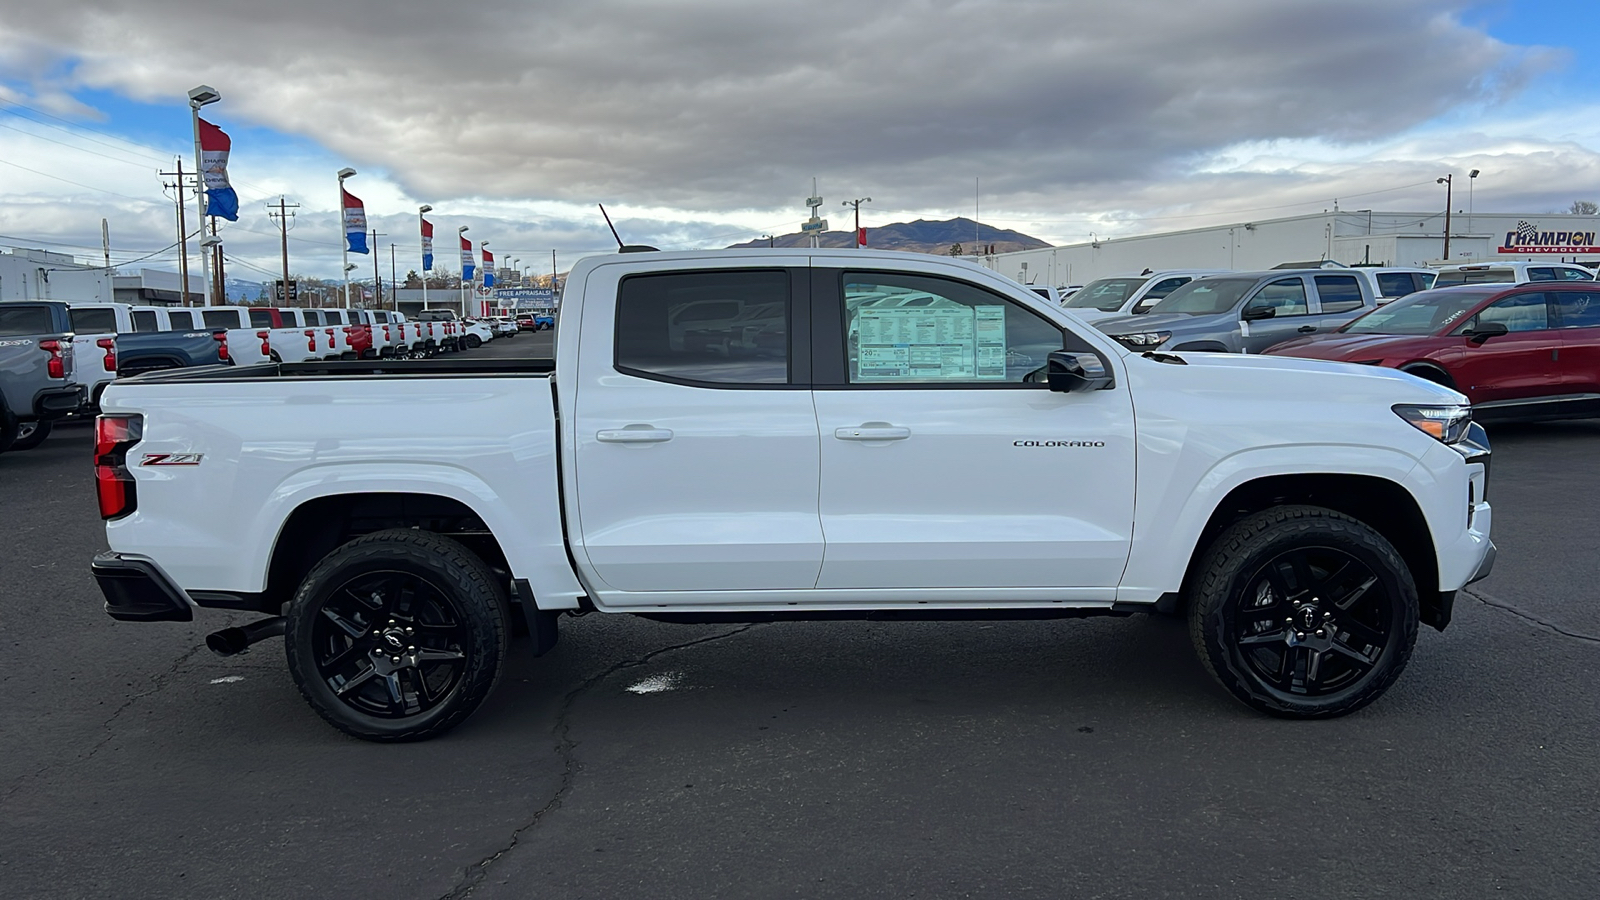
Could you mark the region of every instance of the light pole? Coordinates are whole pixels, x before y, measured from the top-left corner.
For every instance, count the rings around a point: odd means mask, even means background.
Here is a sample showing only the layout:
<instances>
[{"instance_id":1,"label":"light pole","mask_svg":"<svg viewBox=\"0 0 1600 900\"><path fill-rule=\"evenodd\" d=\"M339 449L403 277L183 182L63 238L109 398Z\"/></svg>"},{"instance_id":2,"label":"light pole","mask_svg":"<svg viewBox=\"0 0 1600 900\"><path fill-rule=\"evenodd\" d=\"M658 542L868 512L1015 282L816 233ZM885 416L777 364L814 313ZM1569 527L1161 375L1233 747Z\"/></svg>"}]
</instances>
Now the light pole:
<instances>
[{"instance_id":1,"label":"light pole","mask_svg":"<svg viewBox=\"0 0 1600 900\"><path fill-rule=\"evenodd\" d=\"M200 139L199 120L199 108L221 100L217 90L207 85L200 85L189 91L188 95L192 121L197 182L195 195L197 203L201 233L204 234L205 215L207 207L207 194L205 190L205 173ZM202 271L204 282L204 306L212 305L209 250L202 251ZM187 295L187 284L183 293Z\"/></svg>"},{"instance_id":2,"label":"light pole","mask_svg":"<svg viewBox=\"0 0 1600 900\"><path fill-rule=\"evenodd\" d=\"M1436 183L1444 183L1447 187L1447 199L1444 226L1443 259L1448 261L1450 257L1450 242L1451 212L1453 181L1453 173L1446 176L1436 179Z\"/></svg>"},{"instance_id":3,"label":"light pole","mask_svg":"<svg viewBox=\"0 0 1600 900\"><path fill-rule=\"evenodd\" d=\"M1475 183L1475 179L1479 176L1481 170L1473 169L1469 173L1469 225L1468 227L1469 233L1473 233L1473 187Z\"/></svg>"},{"instance_id":4,"label":"light pole","mask_svg":"<svg viewBox=\"0 0 1600 900\"><path fill-rule=\"evenodd\" d=\"M419 239L422 243L421 248L425 257L427 252L426 238L422 236L421 230L424 222L423 216L428 212L432 211L433 207L427 204L419 206ZM427 286L429 270L425 269L422 275L423 309L427 309ZM395 306L398 311L398 298Z\"/></svg>"},{"instance_id":5,"label":"light pole","mask_svg":"<svg viewBox=\"0 0 1600 900\"><path fill-rule=\"evenodd\" d=\"M346 233L345 210L345 198L344 183L347 178L355 176L357 172L352 168L347 167L340 170L337 174L340 191L338 210L341 232L341 248L343 271L343 287L344 305L346 309L350 308L349 281L349 272L353 267L348 260L348 237Z\"/></svg>"},{"instance_id":6,"label":"light pole","mask_svg":"<svg viewBox=\"0 0 1600 900\"><path fill-rule=\"evenodd\" d=\"M467 282L464 269L460 280L461 294L461 307L464 313L466 305L466 282ZM458 229L458 251L460 242L464 235L469 230L469 226L460 226Z\"/></svg>"},{"instance_id":7,"label":"light pole","mask_svg":"<svg viewBox=\"0 0 1600 900\"><path fill-rule=\"evenodd\" d=\"M871 202L873 198L867 197L851 200L843 201L841 205L847 207L852 207L854 211L854 233L855 247L860 248L865 247L865 243L862 237L859 220L860 217L859 212L861 204Z\"/></svg>"}]
</instances>

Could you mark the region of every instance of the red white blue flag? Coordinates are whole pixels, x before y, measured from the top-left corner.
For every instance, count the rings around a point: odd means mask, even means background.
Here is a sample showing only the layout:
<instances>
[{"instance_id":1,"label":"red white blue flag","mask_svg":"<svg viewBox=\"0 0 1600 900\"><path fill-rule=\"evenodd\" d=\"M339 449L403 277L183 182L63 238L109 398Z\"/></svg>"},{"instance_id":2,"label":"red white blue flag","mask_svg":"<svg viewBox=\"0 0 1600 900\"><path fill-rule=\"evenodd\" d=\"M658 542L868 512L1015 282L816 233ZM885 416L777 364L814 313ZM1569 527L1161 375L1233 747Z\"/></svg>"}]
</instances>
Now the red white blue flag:
<instances>
[{"instance_id":1,"label":"red white blue flag","mask_svg":"<svg viewBox=\"0 0 1600 900\"><path fill-rule=\"evenodd\" d=\"M421 238L423 269L429 272L433 267L433 225L425 219L421 219Z\"/></svg>"},{"instance_id":2,"label":"red white blue flag","mask_svg":"<svg viewBox=\"0 0 1600 900\"><path fill-rule=\"evenodd\" d=\"M484 248L482 250L483 284L485 288L492 287L495 282L494 269L494 258L491 252Z\"/></svg>"},{"instance_id":3,"label":"red white blue flag","mask_svg":"<svg viewBox=\"0 0 1600 900\"><path fill-rule=\"evenodd\" d=\"M206 215L221 217L231 221L238 221L238 199L228 180L227 165L232 142L227 134L213 124L199 119L202 175L207 196Z\"/></svg>"},{"instance_id":4,"label":"red white blue flag","mask_svg":"<svg viewBox=\"0 0 1600 900\"><path fill-rule=\"evenodd\" d=\"M343 212L343 223L349 251L364 254L368 253L367 240L367 223L363 201L341 188Z\"/></svg>"},{"instance_id":5,"label":"red white blue flag","mask_svg":"<svg viewBox=\"0 0 1600 900\"><path fill-rule=\"evenodd\" d=\"M473 250L471 242L463 236L460 240L462 275L462 281L467 282L473 281L474 271L474 261Z\"/></svg>"}]
</instances>

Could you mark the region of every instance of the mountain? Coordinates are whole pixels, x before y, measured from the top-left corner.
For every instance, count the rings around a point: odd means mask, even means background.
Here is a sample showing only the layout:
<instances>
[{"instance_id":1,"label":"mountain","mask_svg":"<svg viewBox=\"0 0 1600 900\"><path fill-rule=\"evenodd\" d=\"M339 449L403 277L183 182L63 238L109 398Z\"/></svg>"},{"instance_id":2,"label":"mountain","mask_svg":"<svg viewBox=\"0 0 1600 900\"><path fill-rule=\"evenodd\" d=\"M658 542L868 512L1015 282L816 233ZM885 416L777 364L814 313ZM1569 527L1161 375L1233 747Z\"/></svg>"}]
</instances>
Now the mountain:
<instances>
[{"instance_id":1,"label":"mountain","mask_svg":"<svg viewBox=\"0 0 1600 900\"><path fill-rule=\"evenodd\" d=\"M922 220L867 228L867 243L869 248L929 253L941 255L949 254L952 245L960 244L964 255L980 254L991 244L997 253L1051 246L1042 240L1019 232L978 224L974 237L974 220L958 217L941 221ZM819 244L825 248L854 246L854 236L850 230L823 232ZM778 247L809 247L809 236L799 233L775 236L771 245ZM764 246L766 242L763 238L731 246L736 248Z\"/></svg>"}]
</instances>

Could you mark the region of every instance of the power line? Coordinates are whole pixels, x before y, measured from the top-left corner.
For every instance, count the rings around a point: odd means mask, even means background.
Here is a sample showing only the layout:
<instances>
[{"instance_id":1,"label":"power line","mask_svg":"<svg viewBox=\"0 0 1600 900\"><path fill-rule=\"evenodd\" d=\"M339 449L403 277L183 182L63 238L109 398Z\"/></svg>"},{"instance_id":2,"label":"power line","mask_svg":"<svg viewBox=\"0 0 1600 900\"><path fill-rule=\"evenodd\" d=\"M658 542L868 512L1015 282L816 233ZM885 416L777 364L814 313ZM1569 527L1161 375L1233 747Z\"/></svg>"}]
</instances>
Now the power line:
<instances>
[{"instance_id":1,"label":"power line","mask_svg":"<svg viewBox=\"0 0 1600 900\"><path fill-rule=\"evenodd\" d=\"M169 151L143 144L112 133L90 128L61 117L50 114L11 100L0 99L0 103L4 103L72 126L70 129L22 116L11 109L0 109L0 112L6 112L26 121L34 121L38 124L75 134L83 139L105 146L116 148L118 146L83 136L77 132L86 131L117 139L129 145L154 151L161 155L150 159L164 164L166 159L173 154Z\"/></svg>"},{"instance_id":2,"label":"power line","mask_svg":"<svg viewBox=\"0 0 1600 900\"><path fill-rule=\"evenodd\" d=\"M107 189L93 186L74 181L14 163L7 160L0 159L0 163L38 175L80 187L120 197L149 205L162 205L145 198L134 197Z\"/></svg>"},{"instance_id":3,"label":"power line","mask_svg":"<svg viewBox=\"0 0 1600 900\"><path fill-rule=\"evenodd\" d=\"M137 166L141 168L147 168L149 164L144 161L135 161L123 159L34 133L8 125L0 124L1 128L20 134L32 139L47 142L72 149L79 152L96 156L127 165Z\"/></svg>"}]
</instances>

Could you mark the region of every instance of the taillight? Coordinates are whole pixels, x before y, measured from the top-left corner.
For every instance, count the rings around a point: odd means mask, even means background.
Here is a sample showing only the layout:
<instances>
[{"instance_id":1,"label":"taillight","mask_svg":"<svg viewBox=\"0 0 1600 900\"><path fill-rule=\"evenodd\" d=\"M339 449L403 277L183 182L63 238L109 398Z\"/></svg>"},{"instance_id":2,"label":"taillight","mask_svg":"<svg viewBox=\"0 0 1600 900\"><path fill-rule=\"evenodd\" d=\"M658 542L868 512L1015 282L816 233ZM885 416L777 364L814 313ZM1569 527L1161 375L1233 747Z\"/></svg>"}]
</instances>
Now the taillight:
<instances>
[{"instance_id":1,"label":"taillight","mask_svg":"<svg viewBox=\"0 0 1600 900\"><path fill-rule=\"evenodd\" d=\"M128 515L136 509L136 485L126 464L126 452L142 438L142 415L102 415L96 418L95 441L95 475L100 513L103 519L113 519Z\"/></svg>"},{"instance_id":2,"label":"taillight","mask_svg":"<svg viewBox=\"0 0 1600 900\"><path fill-rule=\"evenodd\" d=\"M389 325L385 324L383 327L383 340L387 343L391 343L391 334Z\"/></svg>"},{"instance_id":3,"label":"taillight","mask_svg":"<svg viewBox=\"0 0 1600 900\"><path fill-rule=\"evenodd\" d=\"M218 358L220 362L231 362L231 358L228 345L228 338L226 332L215 332L213 335L214 340L218 342Z\"/></svg>"},{"instance_id":4,"label":"taillight","mask_svg":"<svg viewBox=\"0 0 1600 900\"><path fill-rule=\"evenodd\" d=\"M101 338L96 341L97 346L101 348L106 352L103 361L104 371L116 373L117 362L115 350L115 340L111 338Z\"/></svg>"},{"instance_id":5,"label":"taillight","mask_svg":"<svg viewBox=\"0 0 1600 900\"><path fill-rule=\"evenodd\" d=\"M38 347L51 355L47 363L48 377L55 379L65 379L65 363L60 342L55 340L44 340L39 343Z\"/></svg>"},{"instance_id":6,"label":"taillight","mask_svg":"<svg viewBox=\"0 0 1600 900\"><path fill-rule=\"evenodd\" d=\"M271 352L270 343L270 331L259 331L255 334L261 341L261 353L263 357L270 357Z\"/></svg>"},{"instance_id":7,"label":"taillight","mask_svg":"<svg viewBox=\"0 0 1600 900\"><path fill-rule=\"evenodd\" d=\"M317 351L316 336L316 331L312 329L308 329L303 332L308 338L308 351L314 353Z\"/></svg>"},{"instance_id":8,"label":"taillight","mask_svg":"<svg viewBox=\"0 0 1600 900\"><path fill-rule=\"evenodd\" d=\"M335 340L335 334L334 329L328 327L325 331L328 338L328 347L330 350L335 348L336 345Z\"/></svg>"}]
</instances>

